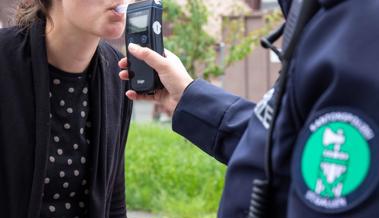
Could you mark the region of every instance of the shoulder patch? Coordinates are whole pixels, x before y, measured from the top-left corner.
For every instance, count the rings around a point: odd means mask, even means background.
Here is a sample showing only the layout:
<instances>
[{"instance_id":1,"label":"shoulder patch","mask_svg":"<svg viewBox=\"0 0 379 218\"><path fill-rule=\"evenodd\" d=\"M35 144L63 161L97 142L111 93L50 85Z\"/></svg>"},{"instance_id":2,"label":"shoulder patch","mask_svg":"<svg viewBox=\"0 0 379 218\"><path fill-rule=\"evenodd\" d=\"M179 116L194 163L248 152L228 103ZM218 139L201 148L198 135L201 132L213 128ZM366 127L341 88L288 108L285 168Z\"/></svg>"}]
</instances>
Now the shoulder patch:
<instances>
[{"instance_id":1,"label":"shoulder patch","mask_svg":"<svg viewBox=\"0 0 379 218\"><path fill-rule=\"evenodd\" d=\"M379 180L378 141L376 134L378 130L373 122L370 124L369 120L361 114L344 109L340 110L328 110L313 117L307 125L305 130L301 134L298 140L292 166L295 188L301 199L310 207L315 210L326 213L335 213L344 212L355 207L366 199L377 185Z\"/></svg>"},{"instance_id":2,"label":"shoulder patch","mask_svg":"<svg viewBox=\"0 0 379 218\"><path fill-rule=\"evenodd\" d=\"M256 116L258 119L266 129L269 129L273 117L274 109L274 98L275 88L273 88L266 93L261 101L257 103L256 107L254 108L254 112Z\"/></svg>"}]
</instances>

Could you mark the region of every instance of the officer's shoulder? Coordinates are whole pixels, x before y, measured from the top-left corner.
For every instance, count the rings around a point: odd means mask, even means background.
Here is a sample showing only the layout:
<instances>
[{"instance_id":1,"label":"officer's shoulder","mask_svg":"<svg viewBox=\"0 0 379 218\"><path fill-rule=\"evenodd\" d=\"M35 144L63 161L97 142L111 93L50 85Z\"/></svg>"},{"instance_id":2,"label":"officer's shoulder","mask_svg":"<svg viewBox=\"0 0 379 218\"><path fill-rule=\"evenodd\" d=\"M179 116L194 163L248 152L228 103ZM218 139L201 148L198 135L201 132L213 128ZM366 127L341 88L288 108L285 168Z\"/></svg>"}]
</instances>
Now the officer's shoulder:
<instances>
[{"instance_id":1,"label":"officer's shoulder","mask_svg":"<svg viewBox=\"0 0 379 218\"><path fill-rule=\"evenodd\" d=\"M361 0L318 0L318 3L319 1L321 7L327 12L334 13L343 13L347 11L351 13L358 13L362 15L364 17L370 18L370 20L374 20L374 19L379 17L379 13L377 13L378 8L379 10L379 5L377 1L367 1L363 3ZM345 14L344 18L345 17L350 17Z\"/></svg>"}]
</instances>

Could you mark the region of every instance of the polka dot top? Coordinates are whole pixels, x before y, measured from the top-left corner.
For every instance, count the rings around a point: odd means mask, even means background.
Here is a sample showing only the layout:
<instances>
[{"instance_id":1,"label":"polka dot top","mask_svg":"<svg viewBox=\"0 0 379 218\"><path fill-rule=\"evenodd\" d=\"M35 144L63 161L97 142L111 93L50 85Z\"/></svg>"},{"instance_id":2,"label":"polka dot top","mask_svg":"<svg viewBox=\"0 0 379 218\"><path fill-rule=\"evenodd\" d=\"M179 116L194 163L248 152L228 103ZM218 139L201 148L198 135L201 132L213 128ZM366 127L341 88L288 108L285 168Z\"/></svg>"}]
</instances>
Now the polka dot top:
<instances>
[{"instance_id":1,"label":"polka dot top","mask_svg":"<svg viewBox=\"0 0 379 218\"><path fill-rule=\"evenodd\" d=\"M86 217L89 191L88 186L88 159L90 152L89 148L90 144L89 135L91 124L89 120L89 83L87 73L77 74L68 73L61 71L53 66L49 66L50 74L50 98L51 112L50 116L51 120L51 134L48 155L46 175L44 181L44 189L42 206L41 211L41 218L66 217Z\"/></svg>"}]
</instances>

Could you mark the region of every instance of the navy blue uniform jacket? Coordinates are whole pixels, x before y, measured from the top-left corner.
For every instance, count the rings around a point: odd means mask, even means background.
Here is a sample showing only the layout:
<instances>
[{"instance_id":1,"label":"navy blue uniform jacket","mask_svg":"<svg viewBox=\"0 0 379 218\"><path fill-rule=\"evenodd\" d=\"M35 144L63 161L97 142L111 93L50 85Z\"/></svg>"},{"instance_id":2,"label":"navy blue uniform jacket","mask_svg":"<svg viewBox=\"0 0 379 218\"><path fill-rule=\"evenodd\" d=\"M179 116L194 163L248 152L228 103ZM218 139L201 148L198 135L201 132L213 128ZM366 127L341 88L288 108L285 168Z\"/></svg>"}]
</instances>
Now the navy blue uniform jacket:
<instances>
[{"instance_id":1,"label":"navy blue uniform jacket","mask_svg":"<svg viewBox=\"0 0 379 218\"><path fill-rule=\"evenodd\" d=\"M38 218L42 199L44 174L46 167L50 128L49 117L49 76L44 35L45 35L44 21L38 21L29 29L21 30L15 27L0 30L0 163L0 216L8 218ZM124 95L129 86L127 82L121 81L118 76L119 68L117 63L122 56L107 44L101 43L97 51L100 70L93 75L95 81L91 86L91 111L93 119L94 137L91 141L91 163L89 181L90 185L89 218L126 217L124 173L124 149L129 125L131 109L131 102L126 99Z\"/></svg>"},{"instance_id":2,"label":"navy blue uniform jacket","mask_svg":"<svg viewBox=\"0 0 379 218\"><path fill-rule=\"evenodd\" d=\"M378 59L379 45L379 1L345 0L318 0L321 7L305 28L290 65L289 78L286 85L287 90L282 102L282 106L274 132L273 162L274 178L274 192L270 210L273 217L305 218L318 217L377 217L379 212L378 165L379 158L378 147L379 101L377 97L379 93L379 63ZM256 104L230 94L201 80L195 80L186 90L175 111L173 121L173 129L191 141L207 153L228 166L222 198L219 207L218 218L246 218L249 210L252 190L252 182L254 178L264 178L264 158L267 135L277 89L276 85ZM288 9L289 2L282 2L282 6Z\"/></svg>"}]
</instances>

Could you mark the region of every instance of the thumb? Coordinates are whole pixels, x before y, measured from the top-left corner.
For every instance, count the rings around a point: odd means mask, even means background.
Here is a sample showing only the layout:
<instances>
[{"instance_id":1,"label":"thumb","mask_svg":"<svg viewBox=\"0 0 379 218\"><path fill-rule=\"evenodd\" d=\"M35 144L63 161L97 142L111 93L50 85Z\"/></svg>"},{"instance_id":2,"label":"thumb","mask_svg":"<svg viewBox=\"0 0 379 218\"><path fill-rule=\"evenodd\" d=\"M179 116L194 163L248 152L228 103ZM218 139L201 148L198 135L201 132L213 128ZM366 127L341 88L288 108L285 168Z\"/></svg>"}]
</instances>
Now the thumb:
<instances>
[{"instance_id":1,"label":"thumb","mask_svg":"<svg viewBox=\"0 0 379 218\"><path fill-rule=\"evenodd\" d=\"M128 47L129 52L135 57L146 62L148 65L155 69L158 73L162 71L165 71L168 67L167 59L162 56L156 52L146 47L142 47L136 44L132 43L130 43Z\"/></svg>"}]
</instances>

